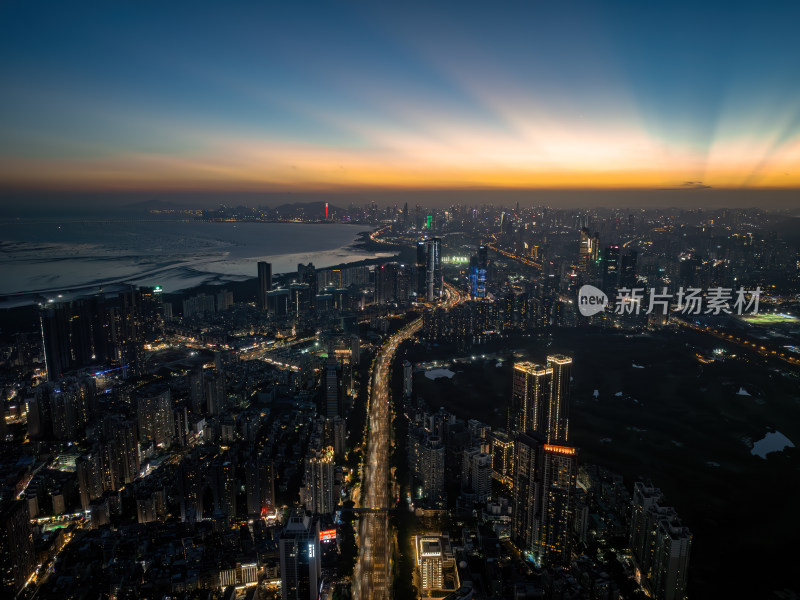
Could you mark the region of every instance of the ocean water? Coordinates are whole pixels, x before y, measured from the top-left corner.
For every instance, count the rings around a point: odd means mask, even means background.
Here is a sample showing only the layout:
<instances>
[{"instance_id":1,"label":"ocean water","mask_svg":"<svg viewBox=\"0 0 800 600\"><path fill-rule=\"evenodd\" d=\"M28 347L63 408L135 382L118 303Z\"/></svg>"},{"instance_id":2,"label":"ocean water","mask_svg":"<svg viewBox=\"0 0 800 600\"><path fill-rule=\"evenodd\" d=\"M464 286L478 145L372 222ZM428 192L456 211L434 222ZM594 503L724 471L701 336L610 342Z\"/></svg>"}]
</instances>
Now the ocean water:
<instances>
[{"instance_id":1,"label":"ocean water","mask_svg":"<svg viewBox=\"0 0 800 600\"><path fill-rule=\"evenodd\" d=\"M30 302L35 295L49 297L78 292L87 293L121 284L159 285L167 292L174 292L201 284L242 280L257 276L257 261L272 262L274 274L295 271L298 263L313 262L318 268L391 254L366 252L353 247L361 232L371 230L368 226L330 224L207 222L191 220L116 220L106 221L64 220L0 220L0 295L5 297L4 306Z\"/></svg>"}]
</instances>

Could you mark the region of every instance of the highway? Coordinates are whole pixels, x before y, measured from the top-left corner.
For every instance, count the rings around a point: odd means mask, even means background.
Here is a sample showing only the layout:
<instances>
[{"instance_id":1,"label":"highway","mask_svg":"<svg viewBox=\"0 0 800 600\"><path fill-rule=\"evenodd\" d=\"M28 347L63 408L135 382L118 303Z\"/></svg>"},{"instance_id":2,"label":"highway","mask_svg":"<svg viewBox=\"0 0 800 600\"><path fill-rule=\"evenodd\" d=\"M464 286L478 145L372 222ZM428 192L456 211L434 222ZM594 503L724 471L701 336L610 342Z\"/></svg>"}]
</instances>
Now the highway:
<instances>
[{"instance_id":1,"label":"highway","mask_svg":"<svg viewBox=\"0 0 800 600\"><path fill-rule=\"evenodd\" d=\"M392 539L387 509L392 509L394 503L390 493L389 470L389 458L392 422L390 401L391 371L398 346L411 337L423 326L420 318L408 324L384 342L373 362L369 388L367 456L363 466L363 483L361 498L361 507L370 511L362 514L359 526L359 555L354 574L353 593L356 600L384 600L391 597L391 561ZM451 286L446 285L443 306L448 308L462 301L462 295Z\"/></svg>"}]
</instances>

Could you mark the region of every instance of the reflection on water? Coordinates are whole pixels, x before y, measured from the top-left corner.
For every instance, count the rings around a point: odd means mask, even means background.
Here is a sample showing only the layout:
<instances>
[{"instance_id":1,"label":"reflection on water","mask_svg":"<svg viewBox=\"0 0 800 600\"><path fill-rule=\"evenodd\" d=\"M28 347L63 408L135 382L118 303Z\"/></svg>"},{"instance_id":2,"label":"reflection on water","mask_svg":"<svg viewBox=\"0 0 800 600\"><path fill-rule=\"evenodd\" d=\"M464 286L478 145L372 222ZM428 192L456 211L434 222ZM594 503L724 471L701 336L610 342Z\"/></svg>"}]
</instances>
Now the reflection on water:
<instances>
[{"instance_id":1,"label":"reflection on water","mask_svg":"<svg viewBox=\"0 0 800 600\"><path fill-rule=\"evenodd\" d=\"M272 262L274 273L295 271L298 263L311 261L319 268L388 254L364 252L352 247L360 232L371 229L365 226L317 224L259 223L214 223L195 221L122 221L100 222L72 221L51 222L35 221L2 223L3 234L0 243L1 295L45 294L78 288L108 286L117 283L133 283L141 285L159 285L168 293L206 283L242 280L256 276L256 263L261 260Z\"/></svg>"}]
</instances>

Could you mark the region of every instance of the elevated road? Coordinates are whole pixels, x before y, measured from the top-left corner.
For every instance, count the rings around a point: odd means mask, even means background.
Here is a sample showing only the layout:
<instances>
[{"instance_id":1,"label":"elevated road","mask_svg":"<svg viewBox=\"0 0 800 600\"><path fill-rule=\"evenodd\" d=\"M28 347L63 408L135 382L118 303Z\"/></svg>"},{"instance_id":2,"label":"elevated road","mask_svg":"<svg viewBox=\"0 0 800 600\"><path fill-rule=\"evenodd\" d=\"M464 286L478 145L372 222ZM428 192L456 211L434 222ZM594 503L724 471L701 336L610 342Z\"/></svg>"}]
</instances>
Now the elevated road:
<instances>
[{"instance_id":1,"label":"elevated road","mask_svg":"<svg viewBox=\"0 0 800 600\"><path fill-rule=\"evenodd\" d=\"M390 400L391 370L399 345L413 336L423 326L420 318L408 324L385 341L373 362L373 369L369 387L367 456L363 466L363 484L361 502L362 515L359 527L359 556L354 573L353 591L356 600L384 600L391 597L391 551L392 547L388 508L392 505L389 477L389 458L392 422ZM443 307L448 308L462 301L462 295L451 286L446 285Z\"/></svg>"}]
</instances>

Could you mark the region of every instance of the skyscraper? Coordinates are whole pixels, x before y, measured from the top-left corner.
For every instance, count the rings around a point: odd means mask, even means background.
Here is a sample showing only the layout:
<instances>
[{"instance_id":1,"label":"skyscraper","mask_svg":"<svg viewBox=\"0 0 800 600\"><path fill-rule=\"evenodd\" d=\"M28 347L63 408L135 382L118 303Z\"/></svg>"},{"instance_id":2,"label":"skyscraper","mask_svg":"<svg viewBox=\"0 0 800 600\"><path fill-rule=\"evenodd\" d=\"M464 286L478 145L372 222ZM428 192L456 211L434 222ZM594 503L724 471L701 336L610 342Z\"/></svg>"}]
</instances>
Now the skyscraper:
<instances>
[{"instance_id":1,"label":"skyscraper","mask_svg":"<svg viewBox=\"0 0 800 600\"><path fill-rule=\"evenodd\" d=\"M137 410L139 433L139 439L142 444L152 443L156 446L166 447L171 444L175 434L174 416L170 391L168 387L153 389L142 392L138 399Z\"/></svg>"},{"instance_id":2,"label":"skyscraper","mask_svg":"<svg viewBox=\"0 0 800 600\"><path fill-rule=\"evenodd\" d=\"M442 262L441 261L441 238L432 238L426 241L426 298L429 302L440 298L443 290Z\"/></svg>"},{"instance_id":3,"label":"skyscraper","mask_svg":"<svg viewBox=\"0 0 800 600\"><path fill-rule=\"evenodd\" d=\"M249 515L261 515L275 507L274 480L274 467L267 452L262 452L258 457L250 460L245 467L245 471L247 499L247 510Z\"/></svg>"},{"instance_id":4,"label":"skyscraper","mask_svg":"<svg viewBox=\"0 0 800 600\"><path fill-rule=\"evenodd\" d=\"M543 444L541 456L541 476L537 475L537 480L541 482L542 494L541 499L541 510L536 511L537 528L538 538L533 546L543 564L569 564L571 558L572 524L574 516L575 492L577 473L577 457L575 448L567 446Z\"/></svg>"},{"instance_id":5,"label":"skyscraper","mask_svg":"<svg viewBox=\"0 0 800 600\"><path fill-rule=\"evenodd\" d=\"M332 356L326 364L325 377L325 417L332 418L340 414L340 375L337 361Z\"/></svg>"},{"instance_id":6,"label":"skyscraper","mask_svg":"<svg viewBox=\"0 0 800 600\"><path fill-rule=\"evenodd\" d=\"M306 460L305 481L305 508L313 514L329 514L333 512L336 505L336 499L334 495L334 478L333 447L329 446L320 450L312 450Z\"/></svg>"},{"instance_id":7,"label":"skyscraper","mask_svg":"<svg viewBox=\"0 0 800 600\"><path fill-rule=\"evenodd\" d=\"M686 596L688 568L692 539L692 535L688 528L682 526L681 522L673 508L662 506L663 496L660 489L656 488L649 482L635 482L631 506L631 524L629 542L638 580L656 600L683 600Z\"/></svg>"},{"instance_id":8,"label":"skyscraper","mask_svg":"<svg viewBox=\"0 0 800 600\"><path fill-rule=\"evenodd\" d=\"M31 527L26 502L15 500L7 500L0 508L0 574L2 574L2 590L6 598L13 598L16 592L26 583L36 564L36 557Z\"/></svg>"},{"instance_id":9,"label":"skyscraper","mask_svg":"<svg viewBox=\"0 0 800 600\"><path fill-rule=\"evenodd\" d=\"M546 409L550 401L552 370L543 365L527 362L519 362L514 365L512 376L512 396L508 416L507 428L510 435L512 436L532 430L541 431L545 428L544 417Z\"/></svg>"},{"instance_id":10,"label":"skyscraper","mask_svg":"<svg viewBox=\"0 0 800 600\"><path fill-rule=\"evenodd\" d=\"M601 276L602 274L602 288L609 296L616 295L614 291L619 284L620 266L620 249L618 245L613 245L604 249L602 259Z\"/></svg>"},{"instance_id":11,"label":"skyscraper","mask_svg":"<svg viewBox=\"0 0 800 600\"><path fill-rule=\"evenodd\" d=\"M559 442L564 442L568 440L569 419L569 408L571 397L571 382L572 358L561 354L547 355L547 368L552 371L551 389L547 414L547 424L544 432L548 443Z\"/></svg>"},{"instance_id":12,"label":"skyscraper","mask_svg":"<svg viewBox=\"0 0 800 600\"><path fill-rule=\"evenodd\" d=\"M568 435L572 359L567 356L556 354L547 357L547 366L524 362L514 365L512 399L509 415L509 429L514 435L514 492L515 504L512 522L512 537L541 564L568 564L571 557L571 535L575 506L575 489L577 473L577 449L565 445Z\"/></svg>"},{"instance_id":13,"label":"skyscraper","mask_svg":"<svg viewBox=\"0 0 800 600\"><path fill-rule=\"evenodd\" d=\"M268 306L267 297L267 293L272 290L272 264L261 260L257 265L258 269L258 299L257 307L262 310L267 310Z\"/></svg>"},{"instance_id":14,"label":"skyscraper","mask_svg":"<svg viewBox=\"0 0 800 600\"><path fill-rule=\"evenodd\" d=\"M321 572L319 533L319 522L308 515L297 515L291 517L280 535L279 542L281 582L281 600L318 600Z\"/></svg>"}]
</instances>

